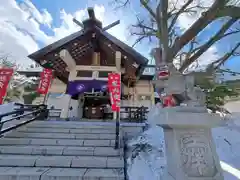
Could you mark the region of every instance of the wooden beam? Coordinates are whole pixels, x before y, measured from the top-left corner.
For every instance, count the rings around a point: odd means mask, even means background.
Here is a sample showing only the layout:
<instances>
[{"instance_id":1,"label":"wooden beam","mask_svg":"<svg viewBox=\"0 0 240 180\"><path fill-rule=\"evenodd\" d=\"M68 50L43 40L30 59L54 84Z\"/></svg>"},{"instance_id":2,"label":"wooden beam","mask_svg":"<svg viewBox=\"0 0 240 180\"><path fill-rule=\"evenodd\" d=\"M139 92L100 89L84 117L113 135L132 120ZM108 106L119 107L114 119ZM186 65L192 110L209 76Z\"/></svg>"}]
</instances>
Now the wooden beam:
<instances>
[{"instance_id":1,"label":"wooden beam","mask_svg":"<svg viewBox=\"0 0 240 180\"><path fill-rule=\"evenodd\" d=\"M60 57L67 65L67 69L68 67L69 72L73 70L74 68L75 70L76 64L76 63L74 59L72 57L68 51L69 50L64 49L60 51Z\"/></svg>"},{"instance_id":2,"label":"wooden beam","mask_svg":"<svg viewBox=\"0 0 240 180\"><path fill-rule=\"evenodd\" d=\"M76 68L76 70L87 71L116 71L117 69L116 67L112 66L91 66L77 65Z\"/></svg>"},{"instance_id":3,"label":"wooden beam","mask_svg":"<svg viewBox=\"0 0 240 180\"><path fill-rule=\"evenodd\" d=\"M118 20L108 25L101 30L106 31L119 24L120 24L120 20Z\"/></svg>"},{"instance_id":4,"label":"wooden beam","mask_svg":"<svg viewBox=\"0 0 240 180\"><path fill-rule=\"evenodd\" d=\"M74 18L73 17L73 22L82 28L84 28L84 25L76 19Z\"/></svg>"}]
</instances>

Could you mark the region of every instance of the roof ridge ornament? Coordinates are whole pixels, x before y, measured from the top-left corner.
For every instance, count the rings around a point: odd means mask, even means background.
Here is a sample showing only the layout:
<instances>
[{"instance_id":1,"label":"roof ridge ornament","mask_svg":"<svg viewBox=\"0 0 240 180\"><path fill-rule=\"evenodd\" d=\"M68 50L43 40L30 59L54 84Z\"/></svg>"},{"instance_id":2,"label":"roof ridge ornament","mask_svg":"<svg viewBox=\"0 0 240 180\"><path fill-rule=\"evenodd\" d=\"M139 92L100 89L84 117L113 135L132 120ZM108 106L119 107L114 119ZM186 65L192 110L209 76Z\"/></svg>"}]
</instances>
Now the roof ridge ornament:
<instances>
[{"instance_id":1,"label":"roof ridge ornament","mask_svg":"<svg viewBox=\"0 0 240 180\"><path fill-rule=\"evenodd\" d=\"M91 7L90 7L86 10L88 10L89 19L84 20L87 21L92 20L101 23L100 21L96 19L94 9ZM106 31L110 29L119 24L120 24L120 20L118 20L108 25L103 28L102 29L101 27L102 31ZM79 26L83 29L87 28L84 26L84 22L81 22L79 21L75 18L73 18L73 22Z\"/></svg>"}]
</instances>

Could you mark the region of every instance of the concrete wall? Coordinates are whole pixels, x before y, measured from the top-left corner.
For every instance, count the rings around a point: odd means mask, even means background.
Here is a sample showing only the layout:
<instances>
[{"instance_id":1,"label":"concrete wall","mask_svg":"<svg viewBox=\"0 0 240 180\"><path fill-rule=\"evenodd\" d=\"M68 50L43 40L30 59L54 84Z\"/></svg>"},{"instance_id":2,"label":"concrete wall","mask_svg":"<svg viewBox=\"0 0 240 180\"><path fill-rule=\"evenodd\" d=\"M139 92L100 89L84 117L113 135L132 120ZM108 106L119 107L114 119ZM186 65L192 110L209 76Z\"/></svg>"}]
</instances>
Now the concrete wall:
<instances>
[{"instance_id":1,"label":"concrete wall","mask_svg":"<svg viewBox=\"0 0 240 180\"><path fill-rule=\"evenodd\" d=\"M66 84L65 84L61 81L60 80L55 78L52 82L51 86L49 90L49 92L62 93L64 93L66 90L66 86L67 88Z\"/></svg>"}]
</instances>

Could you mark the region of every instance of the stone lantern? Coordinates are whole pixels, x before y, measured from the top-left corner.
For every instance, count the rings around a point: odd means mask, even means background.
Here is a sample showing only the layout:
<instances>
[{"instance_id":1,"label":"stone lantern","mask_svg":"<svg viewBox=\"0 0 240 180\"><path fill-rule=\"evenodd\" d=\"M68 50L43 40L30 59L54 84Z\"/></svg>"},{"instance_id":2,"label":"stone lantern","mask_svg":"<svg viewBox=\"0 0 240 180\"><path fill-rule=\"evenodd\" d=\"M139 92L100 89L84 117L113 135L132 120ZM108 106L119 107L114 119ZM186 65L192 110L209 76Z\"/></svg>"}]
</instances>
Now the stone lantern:
<instances>
[{"instance_id":1,"label":"stone lantern","mask_svg":"<svg viewBox=\"0 0 240 180\"><path fill-rule=\"evenodd\" d=\"M204 92L198 87L194 87L194 76L183 75L177 71L173 65L168 64L170 75L166 80L158 79L153 82L156 86L156 88L163 88L166 94L174 94L182 99L181 104L177 106L173 107L159 108L159 111L153 121L157 125L163 127L166 146L167 164L168 171L165 175L164 179L171 180L223 180L223 177L218 156L216 152L216 148L212 137L211 128L218 126L221 124L220 116L213 114L209 114L205 105L205 100L206 98Z\"/></svg>"}]
</instances>

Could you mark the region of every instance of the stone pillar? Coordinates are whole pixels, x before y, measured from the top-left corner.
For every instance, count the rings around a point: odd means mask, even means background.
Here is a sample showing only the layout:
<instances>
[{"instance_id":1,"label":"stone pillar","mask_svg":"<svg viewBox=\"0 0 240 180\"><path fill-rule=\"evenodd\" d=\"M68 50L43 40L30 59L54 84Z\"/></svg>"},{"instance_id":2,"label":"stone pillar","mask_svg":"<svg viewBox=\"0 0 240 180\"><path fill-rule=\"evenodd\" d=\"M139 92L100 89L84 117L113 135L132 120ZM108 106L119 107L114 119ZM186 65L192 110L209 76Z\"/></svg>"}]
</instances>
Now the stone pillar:
<instances>
[{"instance_id":1,"label":"stone pillar","mask_svg":"<svg viewBox=\"0 0 240 180\"><path fill-rule=\"evenodd\" d=\"M166 180L223 180L222 172L218 156L216 152L216 148L212 137L211 128L219 125L220 117L216 115L208 114L206 108L202 107L183 107L174 107L161 109L159 115L159 122L156 124L163 127L165 139L166 147L167 164L168 172L165 177Z\"/></svg>"},{"instance_id":2,"label":"stone pillar","mask_svg":"<svg viewBox=\"0 0 240 180\"><path fill-rule=\"evenodd\" d=\"M68 94L67 93L63 99L64 108L63 106L60 117L63 118L68 118L68 114L71 100L71 96Z\"/></svg>"},{"instance_id":3,"label":"stone pillar","mask_svg":"<svg viewBox=\"0 0 240 180\"><path fill-rule=\"evenodd\" d=\"M116 73L121 73L121 52L120 51L116 51L115 53L115 57L116 69L117 69ZM120 112L117 116L117 112L113 112L113 119L115 119L119 118L120 120ZM120 91L121 93L121 90Z\"/></svg>"}]
</instances>

